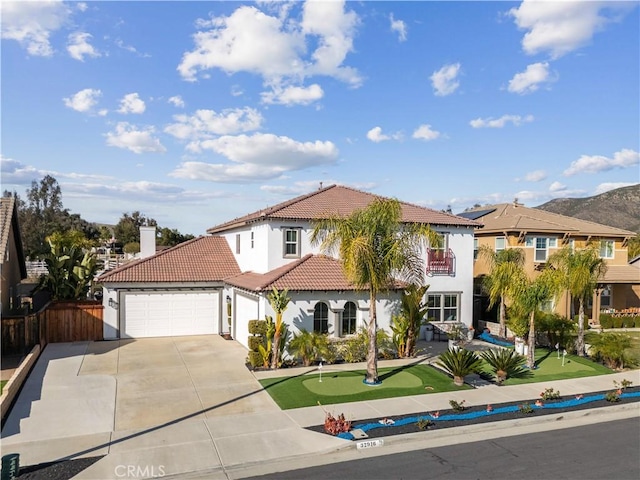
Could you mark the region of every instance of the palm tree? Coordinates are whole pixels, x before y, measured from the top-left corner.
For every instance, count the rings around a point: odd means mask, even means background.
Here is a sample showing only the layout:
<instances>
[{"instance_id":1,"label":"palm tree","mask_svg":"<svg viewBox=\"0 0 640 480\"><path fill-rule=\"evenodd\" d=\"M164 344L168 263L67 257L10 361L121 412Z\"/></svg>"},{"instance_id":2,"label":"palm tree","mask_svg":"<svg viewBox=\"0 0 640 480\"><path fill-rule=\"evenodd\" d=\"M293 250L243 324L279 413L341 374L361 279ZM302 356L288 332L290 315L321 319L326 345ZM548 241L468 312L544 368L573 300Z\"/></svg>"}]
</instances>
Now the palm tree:
<instances>
[{"instance_id":1,"label":"palm tree","mask_svg":"<svg viewBox=\"0 0 640 480\"><path fill-rule=\"evenodd\" d=\"M555 297L561 288L560 279L557 271L550 268L545 268L542 273L532 280L526 277L522 277L516 284L512 292L515 302L515 308L521 315L529 317L528 349L526 366L531 369L535 368L535 312L540 309L541 304Z\"/></svg>"},{"instance_id":2,"label":"palm tree","mask_svg":"<svg viewBox=\"0 0 640 480\"><path fill-rule=\"evenodd\" d=\"M315 222L310 241L314 245L320 245L323 252L331 254L337 251L342 262L344 274L355 287L368 289L370 300L370 320L368 325L369 339L365 384L379 384L377 366L378 349L376 337L377 325L376 300L378 293L393 286L398 277L412 284L421 284L424 278L423 243L426 239L433 245L438 245L440 240L437 234L426 224L402 224L402 210L400 202L395 199L377 198L364 209L355 211L347 217L334 216Z\"/></svg>"},{"instance_id":3,"label":"palm tree","mask_svg":"<svg viewBox=\"0 0 640 480\"><path fill-rule=\"evenodd\" d=\"M576 343L576 354L584 357L584 305L589 296L593 295L598 283L606 272L607 266L604 260L599 256L599 252L593 247L574 251L568 246L549 256L549 263L555 268L562 273L564 287L573 298L577 298L579 302L578 337Z\"/></svg>"},{"instance_id":4,"label":"palm tree","mask_svg":"<svg viewBox=\"0 0 640 480\"><path fill-rule=\"evenodd\" d=\"M505 305L506 299L512 296L513 292L513 288L517 283L517 279L523 275L523 269L525 258L523 250L519 248L508 248L496 252L488 246L484 245L479 248L479 255L486 260L489 266L489 274L484 277L483 284L485 291L489 294L490 307L493 307L499 301L499 321L500 325L499 332L499 337L506 337L506 318Z\"/></svg>"},{"instance_id":5,"label":"palm tree","mask_svg":"<svg viewBox=\"0 0 640 480\"><path fill-rule=\"evenodd\" d=\"M291 299L288 295L288 290L286 289L279 291L274 286L272 290L267 296L271 306L276 315L275 326L272 348L272 364L270 368L277 369L279 363L280 343L283 331L283 313L286 309Z\"/></svg>"}]
</instances>

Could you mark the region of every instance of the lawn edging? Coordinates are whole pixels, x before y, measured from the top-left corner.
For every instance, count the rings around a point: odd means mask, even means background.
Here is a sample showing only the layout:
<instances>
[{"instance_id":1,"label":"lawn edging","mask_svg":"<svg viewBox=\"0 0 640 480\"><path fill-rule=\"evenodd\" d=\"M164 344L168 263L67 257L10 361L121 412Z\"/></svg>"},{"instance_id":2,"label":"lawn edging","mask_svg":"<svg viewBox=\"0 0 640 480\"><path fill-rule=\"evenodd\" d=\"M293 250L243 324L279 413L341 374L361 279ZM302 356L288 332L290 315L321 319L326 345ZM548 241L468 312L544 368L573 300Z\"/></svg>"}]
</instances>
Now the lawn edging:
<instances>
[{"instance_id":1,"label":"lawn edging","mask_svg":"<svg viewBox=\"0 0 640 480\"><path fill-rule=\"evenodd\" d=\"M33 366L39 357L41 352L41 348L40 345L36 345L20 364L4 387L0 399L0 416L3 423L15 399Z\"/></svg>"}]
</instances>

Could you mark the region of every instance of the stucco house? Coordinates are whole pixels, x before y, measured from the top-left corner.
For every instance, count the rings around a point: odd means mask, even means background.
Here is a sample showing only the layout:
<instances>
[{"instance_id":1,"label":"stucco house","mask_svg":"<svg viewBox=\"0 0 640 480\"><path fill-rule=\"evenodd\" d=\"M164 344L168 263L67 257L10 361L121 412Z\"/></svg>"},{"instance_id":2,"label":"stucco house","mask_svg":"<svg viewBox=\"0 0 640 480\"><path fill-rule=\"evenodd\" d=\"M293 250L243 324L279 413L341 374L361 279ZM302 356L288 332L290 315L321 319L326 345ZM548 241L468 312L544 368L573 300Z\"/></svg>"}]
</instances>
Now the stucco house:
<instances>
[{"instance_id":1,"label":"stucco house","mask_svg":"<svg viewBox=\"0 0 640 480\"><path fill-rule=\"evenodd\" d=\"M1 283L0 287L1 299L0 313L3 317L8 314L14 309L20 307L19 287L22 280L27 277L27 273L19 225L16 198L12 196L0 198L0 254L2 258L1 271Z\"/></svg>"},{"instance_id":2,"label":"stucco house","mask_svg":"<svg viewBox=\"0 0 640 480\"><path fill-rule=\"evenodd\" d=\"M344 277L340 260L325 255L309 242L314 220L333 215L345 216L368 205L377 197L372 194L342 186L333 185L210 228L204 236L103 274L99 280L104 284L105 338L198 334L228 332L243 345L248 345L248 321L274 314L266 297L272 288L287 289L292 300L283 317L293 333L303 329L326 333L335 337L351 335L368 321L369 303L368 292L357 289ZM438 249L425 248L425 283L430 285L427 295L430 307L428 316L437 321L471 324L473 300L473 238L478 222L401 201L403 222L427 223L442 235L443 245ZM397 289L380 295L377 306L379 327L388 329L392 314L397 308L399 293Z\"/></svg>"},{"instance_id":3,"label":"stucco house","mask_svg":"<svg viewBox=\"0 0 640 480\"><path fill-rule=\"evenodd\" d=\"M482 277L488 273L488 264L476 254L481 245L485 245L496 251L507 248L519 248L525 251L525 269L529 275L535 275L545 264L550 255L567 245L578 250L592 244L596 246L607 265L607 271L587 308L587 314L593 323L598 323L600 310L621 310L640 307L640 270L628 263L628 240L635 236L634 232L524 206L515 201L511 203L484 206L463 212L460 216L482 222L483 226L475 231L474 248L474 276L476 280L476 299L474 313L476 318L488 319L486 309L488 301L481 291L480 284ZM570 319L577 313L577 302L565 294L544 307Z\"/></svg>"}]
</instances>

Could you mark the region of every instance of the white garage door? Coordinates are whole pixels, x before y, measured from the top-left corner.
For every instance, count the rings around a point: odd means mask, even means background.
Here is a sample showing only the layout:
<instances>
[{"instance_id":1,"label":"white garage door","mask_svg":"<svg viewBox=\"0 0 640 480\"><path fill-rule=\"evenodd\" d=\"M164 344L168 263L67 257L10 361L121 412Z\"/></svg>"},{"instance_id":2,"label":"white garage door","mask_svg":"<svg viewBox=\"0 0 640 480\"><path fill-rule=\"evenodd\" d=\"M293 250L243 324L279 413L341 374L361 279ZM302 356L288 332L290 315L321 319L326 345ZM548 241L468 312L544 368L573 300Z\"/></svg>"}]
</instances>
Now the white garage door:
<instances>
[{"instance_id":1,"label":"white garage door","mask_svg":"<svg viewBox=\"0 0 640 480\"><path fill-rule=\"evenodd\" d=\"M178 292L174 293L128 293L125 297L125 308L124 323L121 327L124 333L121 337L128 338L192 335L218 333L218 323L219 313L217 293L207 292L190 293Z\"/></svg>"}]
</instances>

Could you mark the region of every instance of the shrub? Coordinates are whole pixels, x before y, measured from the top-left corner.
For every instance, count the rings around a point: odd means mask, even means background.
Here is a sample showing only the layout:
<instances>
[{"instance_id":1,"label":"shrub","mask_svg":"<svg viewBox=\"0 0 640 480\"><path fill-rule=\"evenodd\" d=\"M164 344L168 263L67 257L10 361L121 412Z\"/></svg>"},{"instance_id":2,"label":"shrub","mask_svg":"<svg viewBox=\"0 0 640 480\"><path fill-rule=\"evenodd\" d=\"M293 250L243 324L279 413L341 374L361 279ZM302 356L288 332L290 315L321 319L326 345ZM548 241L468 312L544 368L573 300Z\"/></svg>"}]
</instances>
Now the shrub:
<instances>
[{"instance_id":1,"label":"shrub","mask_svg":"<svg viewBox=\"0 0 640 480\"><path fill-rule=\"evenodd\" d=\"M541 399L546 401L560 399L561 397L560 392L555 390L552 388L546 388L540 395Z\"/></svg>"},{"instance_id":2,"label":"shrub","mask_svg":"<svg viewBox=\"0 0 640 480\"><path fill-rule=\"evenodd\" d=\"M605 400L612 403L615 403L620 401L620 396L618 392L619 391L610 391L605 394Z\"/></svg>"},{"instance_id":3,"label":"shrub","mask_svg":"<svg viewBox=\"0 0 640 480\"><path fill-rule=\"evenodd\" d=\"M461 386L464 382L464 378L466 375L480 371L481 365L482 365L481 361L474 352L461 348L454 350L450 349L440 355L439 359L436 365L442 368L454 377L454 384Z\"/></svg>"},{"instance_id":4,"label":"shrub","mask_svg":"<svg viewBox=\"0 0 640 480\"><path fill-rule=\"evenodd\" d=\"M613 317L613 328L621 328L623 327L624 319L621 317Z\"/></svg>"},{"instance_id":5,"label":"shrub","mask_svg":"<svg viewBox=\"0 0 640 480\"><path fill-rule=\"evenodd\" d=\"M326 335L315 332L309 332L303 328L299 334L293 336L292 340L289 343L290 354L301 357L305 366L309 366L318 359L326 356L329 352L328 340Z\"/></svg>"},{"instance_id":6,"label":"shrub","mask_svg":"<svg viewBox=\"0 0 640 480\"><path fill-rule=\"evenodd\" d=\"M633 317L624 317L623 320L623 326L626 328L634 328L635 324L635 318Z\"/></svg>"},{"instance_id":7,"label":"shrub","mask_svg":"<svg viewBox=\"0 0 640 480\"><path fill-rule=\"evenodd\" d=\"M248 323L248 330L250 334L256 335L260 335L264 336L266 334L267 324L265 320L250 320Z\"/></svg>"},{"instance_id":8,"label":"shrub","mask_svg":"<svg viewBox=\"0 0 640 480\"><path fill-rule=\"evenodd\" d=\"M636 316L635 318L634 325L635 328L640 328L640 316Z\"/></svg>"},{"instance_id":9,"label":"shrub","mask_svg":"<svg viewBox=\"0 0 640 480\"><path fill-rule=\"evenodd\" d=\"M262 367L263 363L262 356L259 352L255 351L249 351L248 354L248 361L250 364L252 368Z\"/></svg>"},{"instance_id":10,"label":"shrub","mask_svg":"<svg viewBox=\"0 0 640 480\"><path fill-rule=\"evenodd\" d=\"M346 420L344 414L341 414L337 417L333 417L329 412L326 415L324 426L325 432L332 435L338 435L339 433L348 432L351 428L352 423L350 420Z\"/></svg>"},{"instance_id":11,"label":"shrub","mask_svg":"<svg viewBox=\"0 0 640 480\"><path fill-rule=\"evenodd\" d=\"M612 328L613 326L613 318L611 315L607 314L602 314L601 313L599 322L601 327L607 329Z\"/></svg>"},{"instance_id":12,"label":"shrub","mask_svg":"<svg viewBox=\"0 0 640 480\"><path fill-rule=\"evenodd\" d=\"M501 384L508 378L520 378L531 375L531 371L525 368L526 358L513 350L509 349L491 349L481 353L481 358L490 365L494 373L496 383Z\"/></svg>"},{"instance_id":13,"label":"shrub","mask_svg":"<svg viewBox=\"0 0 640 480\"><path fill-rule=\"evenodd\" d=\"M250 351L258 352L258 346L262 344L263 340L261 336L249 336L248 339L248 346Z\"/></svg>"},{"instance_id":14,"label":"shrub","mask_svg":"<svg viewBox=\"0 0 640 480\"><path fill-rule=\"evenodd\" d=\"M534 413L534 411L530 404L522 404L518 406L519 412L523 414L530 414Z\"/></svg>"},{"instance_id":15,"label":"shrub","mask_svg":"<svg viewBox=\"0 0 640 480\"><path fill-rule=\"evenodd\" d=\"M457 412L461 412L465 410L467 408L464 406L465 400L463 400L459 402L455 400L450 400L449 403L453 411Z\"/></svg>"},{"instance_id":16,"label":"shrub","mask_svg":"<svg viewBox=\"0 0 640 480\"><path fill-rule=\"evenodd\" d=\"M558 343L561 345L566 345L568 336L577 329L578 316L575 317L575 323L566 318L558 314L541 312L536 312L536 316L535 320L536 324L536 330L546 333L547 337L548 345L554 345ZM586 318L585 320L585 328L588 328Z\"/></svg>"},{"instance_id":17,"label":"shrub","mask_svg":"<svg viewBox=\"0 0 640 480\"><path fill-rule=\"evenodd\" d=\"M340 345L339 350L340 354L346 363L351 363L362 362L366 360L368 351L368 332L366 328L362 328L353 336ZM395 358L395 349L391 339L385 330L381 329L376 334L377 338L378 352L380 357L387 359Z\"/></svg>"},{"instance_id":18,"label":"shrub","mask_svg":"<svg viewBox=\"0 0 640 480\"><path fill-rule=\"evenodd\" d=\"M421 417L417 420L417 425L420 430L425 430L427 429L435 423L429 419Z\"/></svg>"},{"instance_id":19,"label":"shrub","mask_svg":"<svg viewBox=\"0 0 640 480\"><path fill-rule=\"evenodd\" d=\"M632 346L631 338L627 335L623 334L606 332L599 335L592 340L590 353L598 360L601 361L608 367L613 369L622 368L633 363L633 359L625 351Z\"/></svg>"}]
</instances>

